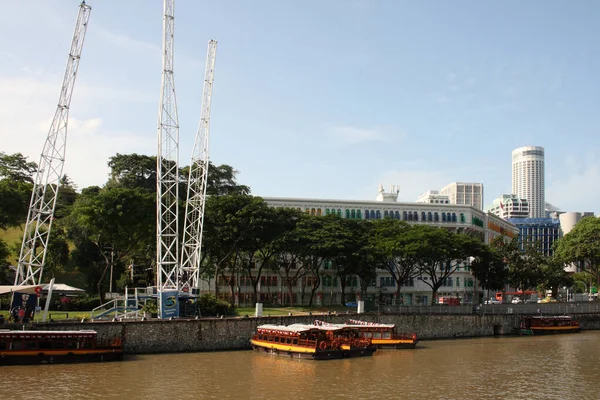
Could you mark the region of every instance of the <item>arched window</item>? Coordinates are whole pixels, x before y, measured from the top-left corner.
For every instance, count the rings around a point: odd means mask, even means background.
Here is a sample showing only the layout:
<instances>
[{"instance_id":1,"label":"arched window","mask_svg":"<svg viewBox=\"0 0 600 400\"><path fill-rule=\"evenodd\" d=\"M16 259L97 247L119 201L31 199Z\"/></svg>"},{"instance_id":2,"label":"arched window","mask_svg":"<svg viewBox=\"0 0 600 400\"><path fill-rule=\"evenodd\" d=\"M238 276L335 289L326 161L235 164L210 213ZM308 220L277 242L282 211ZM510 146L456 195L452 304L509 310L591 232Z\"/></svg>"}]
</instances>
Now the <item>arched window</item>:
<instances>
[{"instance_id":1,"label":"arched window","mask_svg":"<svg viewBox=\"0 0 600 400\"><path fill-rule=\"evenodd\" d=\"M439 222L439 215L436 211L434 214L434 222Z\"/></svg>"},{"instance_id":2,"label":"arched window","mask_svg":"<svg viewBox=\"0 0 600 400\"><path fill-rule=\"evenodd\" d=\"M350 218L350 211L351 210L347 209L345 211L345 218L348 219Z\"/></svg>"},{"instance_id":3,"label":"arched window","mask_svg":"<svg viewBox=\"0 0 600 400\"><path fill-rule=\"evenodd\" d=\"M400 215L399 211L395 211L395 218L396 220L400 220Z\"/></svg>"},{"instance_id":4,"label":"arched window","mask_svg":"<svg viewBox=\"0 0 600 400\"><path fill-rule=\"evenodd\" d=\"M433 218L433 216L431 212L428 212L428 222L432 222Z\"/></svg>"},{"instance_id":5,"label":"arched window","mask_svg":"<svg viewBox=\"0 0 600 400\"><path fill-rule=\"evenodd\" d=\"M382 211L378 210L376 212L376 219L381 219L381 212Z\"/></svg>"},{"instance_id":6,"label":"arched window","mask_svg":"<svg viewBox=\"0 0 600 400\"><path fill-rule=\"evenodd\" d=\"M362 219L362 215L361 210L357 210L356 215L357 215L357 219ZM367 215L366 216L367 212L365 212L365 213L365 218Z\"/></svg>"},{"instance_id":7,"label":"arched window","mask_svg":"<svg viewBox=\"0 0 600 400\"><path fill-rule=\"evenodd\" d=\"M426 218L426 214L427 213L423 212L421 214L421 221L425 221L427 220Z\"/></svg>"},{"instance_id":8,"label":"arched window","mask_svg":"<svg viewBox=\"0 0 600 400\"><path fill-rule=\"evenodd\" d=\"M370 210L370 219L372 220L376 219L375 215L375 211L374 210Z\"/></svg>"},{"instance_id":9,"label":"arched window","mask_svg":"<svg viewBox=\"0 0 600 400\"><path fill-rule=\"evenodd\" d=\"M403 213L403 220L406 221L408 220L407 213L405 210Z\"/></svg>"},{"instance_id":10,"label":"arched window","mask_svg":"<svg viewBox=\"0 0 600 400\"><path fill-rule=\"evenodd\" d=\"M330 210L327 208L325 211L325 215L329 215L330 214Z\"/></svg>"},{"instance_id":11,"label":"arched window","mask_svg":"<svg viewBox=\"0 0 600 400\"><path fill-rule=\"evenodd\" d=\"M456 213L452 213L452 222L457 222L457 218Z\"/></svg>"},{"instance_id":12,"label":"arched window","mask_svg":"<svg viewBox=\"0 0 600 400\"><path fill-rule=\"evenodd\" d=\"M337 216L341 218L342 217L342 213L341 209L337 209Z\"/></svg>"},{"instance_id":13,"label":"arched window","mask_svg":"<svg viewBox=\"0 0 600 400\"><path fill-rule=\"evenodd\" d=\"M387 218L389 217L389 213L386 209L384 212L384 218L388 219Z\"/></svg>"},{"instance_id":14,"label":"arched window","mask_svg":"<svg viewBox=\"0 0 600 400\"><path fill-rule=\"evenodd\" d=\"M465 217L463 213L460 213L460 223L465 223Z\"/></svg>"},{"instance_id":15,"label":"arched window","mask_svg":"<svg viewBox=\"0 0 600 400\"><path fill-rule=\"evenodd\" d=\"M317 214L316 215L318 216L322 216L322 211L319 207L317 210Z\"/></svg>"},{"instance_id":16,"label":"arched window","mask_svg":"<svg viewBox=\"0 0 600 400\"><path fill-rule=\"evenodd\" d=\"M306 207L305 212L307 215L310 215L310 210L311 209L307 208Z\"/></svg>"},{"instance_id":17,"label":"arched window","mask_svg":"<svg viewBox=\"0 0 600 400\"><path fill-rule=\"evenodd\" d=\"M314 208L311 209L311 214L312 216L316 216L316 209Z\"/></svg>"},{"instance_id":18,"label":"arched window","mask_svg":"<svg viewBox=\"0 0 600 400\"><path fill-rule=\"evenodd\" d=\"M444 211L442 214L442 222L446 222L446 214Z\"/></svg>"},{"instance_id":19,"label":"arched window","mask_svg":"<svg viewBox=\"0 0 600 400\"><path fill-rule=\"evenodd\" d=\"M351 210L351 219L356 219L356 212L353 208L353 210Z\"/></svg>"},{"instance_id":20,"label":"arched window","mask_svg":"<svg viewBox=\"0 0 600 400\"><path fill-rule=\"evenodd\" d=\"M413 219L413 213L409 211L408 214L408 221L412 221Z\"/></svg>"},{"instance_id":21,"label":"arched window","mask_svg":"<svg viewBox=\"0 0 600 400\"><path fill-rule=\"evenodd\" d=\"M365 210L365 219L368 220L369 220L369 210L367 210L369 209ZM359 212L360 214L360 209Z\"/></svg>"},{"instance_id":22,"label":"arched window","mask_svg":"<svg viewBox=\"0 0 600 400\"><path fill-rule=\"evenodd\" d=\"M413 215L414 221L418 221L419 220L418 216L418 212L414 211L416 212L413 212Z\"/></svg>"}]
</instances>

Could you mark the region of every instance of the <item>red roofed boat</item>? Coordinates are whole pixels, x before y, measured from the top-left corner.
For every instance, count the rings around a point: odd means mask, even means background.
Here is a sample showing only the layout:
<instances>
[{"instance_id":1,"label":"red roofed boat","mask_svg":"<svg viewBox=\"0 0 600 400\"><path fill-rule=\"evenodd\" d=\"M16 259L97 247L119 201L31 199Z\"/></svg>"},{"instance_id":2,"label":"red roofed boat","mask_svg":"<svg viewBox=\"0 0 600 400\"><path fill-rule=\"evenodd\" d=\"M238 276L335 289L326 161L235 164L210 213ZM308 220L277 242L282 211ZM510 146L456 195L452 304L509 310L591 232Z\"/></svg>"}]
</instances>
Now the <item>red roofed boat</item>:
<instances>
[{"instance_id":1,"label":"red roofed boat","mask_svg":"<svg viewBox=\"0 0 600 400\"><path fill-rule=\"evenodd\" d=\"M371 340L372 344L381 349L392 349L413 348L417 345L418 341L416 333L398 333L394 324L384 324L350 319L347 324L331 324L321 321L316 321L314 323L322 326L331 325L348 327L358 331L361 338Z\"/></svg>"},{"instance_id":2,"label":"red roofed boat","mask_svg":"<svg viewBox=\"0 0 600 400\"><path fill-rule=\"evenodd\" d=\"M522 335L542 335L562 333L573 333L580 332L581 328L579 322L570 316L528 316L522 318L518 332Z\"/></svg>"},{"instance_id":3,"label":"red roofed boat","mask_svg":"<svg viewBox=\"0 0 600 400\"><path fill-rule=\"evenodd\" d=\"M0 365L11 365L57 363L67 363L121 360L123 355L121 339L115 339L99 342L96 331L90 330L68 331L34 331L0 330Z\"/></svg>"},{"instance_id":4,"label":"red roofed boat","mask_svg":"<svg viewBox=\"0 0 600 400\"><path fill-rule=\"evenodd\" d=\"M257 351L286 356L293 358L302 358L320 360L345 358L349 357L370 356L375 352L376 348L369 339L361 338L357 330L347 327L322 326L297 324L287 326L271 325L262 325L257 327L257 331L252 337L250 341L252 348Z\"/></svg>"}]
</instances>

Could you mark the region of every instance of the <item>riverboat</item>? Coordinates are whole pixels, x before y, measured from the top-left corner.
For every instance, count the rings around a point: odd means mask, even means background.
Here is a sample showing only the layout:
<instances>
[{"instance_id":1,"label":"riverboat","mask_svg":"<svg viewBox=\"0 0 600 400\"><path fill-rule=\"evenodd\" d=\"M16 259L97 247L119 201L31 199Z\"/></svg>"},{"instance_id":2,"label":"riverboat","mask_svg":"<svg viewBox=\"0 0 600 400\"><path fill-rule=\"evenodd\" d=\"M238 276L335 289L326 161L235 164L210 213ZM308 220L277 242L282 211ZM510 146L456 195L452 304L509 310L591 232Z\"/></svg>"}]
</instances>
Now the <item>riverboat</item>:
<instances>
[{"instance_id":1,"label":"riverboat","mask_svg":"<svg viewBox=\"0 0 600 400\"><path fill-rule=\"evenodd\" d=\"M566 333L573 333L580 332L581 328L579 322L570 316L528 316L522 318L518 332L522 335L540 335Z\"/></svg>"},{"instance_id":2,"label":"riverboat","mask_svg":"<svg viewBox=\"0 0 600 400\"><path fill-rule=\"evenodd\" d=\"M340 326L344 326L358 331L361 338L370 340L378 349L410 349L415 348L418 342L416 333L405 333L397 332L394 324L384 324L350 319L346 324L330 324L316 319L315 324L323 326L329 325Z\"/></svg>"},{"instance_id":3,"label":"riverboat","mask_svg":"<svg viewBox=\"0 0 600 400\"><path fill-rule=\"evenodd\" d=\"M297 324L287 326L273 325L262 325L257 327L256 333L251 337L250 344L254 350L294 358L301 358L318 360L337 359L349 357L371 356L376 351L376 347L367 339L361 338L357 330L347 327L324 326Z\"/></svg>"},{"instance_id":4,"label":"riverboat","mask_svg":"<svg viewBox=\"0 0 600 400\"><path fill-rule=\"evenodd\" d=\"M92 330L65 331L5 330L0 330L0 365L44 364L57 363L64 363L112 361L121 360L123 355L121 339L114 339L100 342L97 338L97 332Z\"/></svg>"}]
</instances>

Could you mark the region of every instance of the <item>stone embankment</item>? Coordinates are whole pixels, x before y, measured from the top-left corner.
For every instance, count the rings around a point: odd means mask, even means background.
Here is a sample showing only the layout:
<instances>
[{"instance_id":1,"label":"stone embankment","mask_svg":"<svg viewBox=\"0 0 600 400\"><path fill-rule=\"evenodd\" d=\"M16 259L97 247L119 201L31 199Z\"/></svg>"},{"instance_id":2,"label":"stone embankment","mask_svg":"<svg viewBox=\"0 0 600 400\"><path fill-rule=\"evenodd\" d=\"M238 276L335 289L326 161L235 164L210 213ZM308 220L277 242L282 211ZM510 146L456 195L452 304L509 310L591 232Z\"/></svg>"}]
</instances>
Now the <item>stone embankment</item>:
<instances>
[{"instance_id":1,"label":"stone embankment","mask_svg":"<svg viewBox=\"0 0 600 400\"><path fill-rule=\"evenodd\" d=\"M313 323L315 319L333 323L344 323L350 318L379 323L395 324L400 332L416 332L420 340L484 337L514 333L520 322L520 316L511 314L483 315L478 314L468 315L441 315L403 314L402 315L366 313L360 314L320 315L316 316L301 315L297 316L249 318L227 318L221 319L205 318L197 320L178 319L169 321L160 320L140 321L68 323L37 324L35 329L52 330L67 330L92 329L98 332L100 339L122 337L125 352L129 354L235 350L242 349L250 349L249 340L258 325L266 324L287 325L294 323ZM580 322L583 330L600 330L600 314L578 314L577 318Z\"/></svg>"}]
</instances>

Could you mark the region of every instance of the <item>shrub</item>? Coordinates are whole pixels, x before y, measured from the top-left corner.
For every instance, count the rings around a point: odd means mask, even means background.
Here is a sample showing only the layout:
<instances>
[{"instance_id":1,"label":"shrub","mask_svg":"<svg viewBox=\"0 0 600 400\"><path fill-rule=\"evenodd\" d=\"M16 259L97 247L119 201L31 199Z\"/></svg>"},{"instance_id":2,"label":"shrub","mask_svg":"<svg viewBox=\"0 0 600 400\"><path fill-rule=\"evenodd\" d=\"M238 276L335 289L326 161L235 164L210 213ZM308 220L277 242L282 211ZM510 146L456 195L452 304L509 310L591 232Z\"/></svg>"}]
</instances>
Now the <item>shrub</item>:
<instances>
[{"instance_id":1,"label":"shrub","mask_svg":"<svg viewBox=\"0 0 600 400\"><path fill-rule=\"evenodd\" d=\"M205 316L228 315L232 309L231 304L222 300L217 299L215 295L211 293L207 293L200 296L199 301L200 315Z\"/></svg>"}]
</instances>

